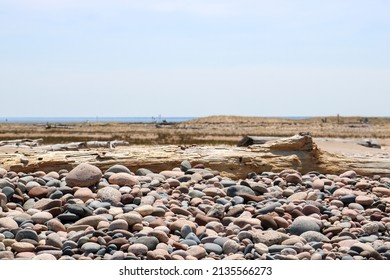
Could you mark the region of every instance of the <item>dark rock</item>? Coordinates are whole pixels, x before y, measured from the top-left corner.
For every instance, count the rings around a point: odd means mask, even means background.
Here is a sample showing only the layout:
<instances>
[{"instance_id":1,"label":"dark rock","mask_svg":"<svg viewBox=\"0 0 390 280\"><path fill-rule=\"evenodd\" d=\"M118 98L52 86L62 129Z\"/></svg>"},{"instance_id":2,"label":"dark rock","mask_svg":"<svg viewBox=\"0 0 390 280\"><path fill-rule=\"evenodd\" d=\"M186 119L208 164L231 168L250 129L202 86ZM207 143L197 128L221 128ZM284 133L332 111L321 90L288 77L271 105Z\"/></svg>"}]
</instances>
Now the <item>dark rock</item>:
<instances>
[{"instance_id":1,"label":"dark rock","mask_svg":"<svg viewBox=\"0 0 390 280\"><path fill-rule=\"evenodd\" d=\"M159 242L158 238L157 238L153 236L143 236L145 237L140 237L133 243L136 244L143 244L147 246L148 248L148 250L155 250Z\"/></svg>"}]
</instances>

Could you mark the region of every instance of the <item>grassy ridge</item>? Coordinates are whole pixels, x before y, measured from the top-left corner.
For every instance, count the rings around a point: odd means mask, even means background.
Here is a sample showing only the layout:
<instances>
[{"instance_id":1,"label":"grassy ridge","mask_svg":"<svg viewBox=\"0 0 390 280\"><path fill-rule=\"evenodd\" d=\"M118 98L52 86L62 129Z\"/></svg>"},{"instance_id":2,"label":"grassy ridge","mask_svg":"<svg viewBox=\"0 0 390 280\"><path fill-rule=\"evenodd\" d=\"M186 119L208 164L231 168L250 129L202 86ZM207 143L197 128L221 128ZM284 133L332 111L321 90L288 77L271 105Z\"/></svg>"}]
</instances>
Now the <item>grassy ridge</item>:
<instances>
[{"instance_id":1,"label":"grassy ridge","mask_svg":"<svg viewBox=\"0 0 390 280\"><path fill-rule=\"evenodd\" d=\"M274 118L228 116L212 116L192 120L187 122L164 125L158 125L151 123L82 123L52 124L48 127L44 124L16 124L4 123L0 124L0 140L5 140L25 138L44 138L43 144L64 143L95 140L107 141L112 140L124 140L134 145L191 144L230 144L234 145L245 135L252 135L278 137L290 136L300 132L310 132L314 137L347 138L376 138L381 139L390 138L390 118L368 118L368 122L363 122L364 117L326 117L297 120Z\"/></svg>"}]
</instances>

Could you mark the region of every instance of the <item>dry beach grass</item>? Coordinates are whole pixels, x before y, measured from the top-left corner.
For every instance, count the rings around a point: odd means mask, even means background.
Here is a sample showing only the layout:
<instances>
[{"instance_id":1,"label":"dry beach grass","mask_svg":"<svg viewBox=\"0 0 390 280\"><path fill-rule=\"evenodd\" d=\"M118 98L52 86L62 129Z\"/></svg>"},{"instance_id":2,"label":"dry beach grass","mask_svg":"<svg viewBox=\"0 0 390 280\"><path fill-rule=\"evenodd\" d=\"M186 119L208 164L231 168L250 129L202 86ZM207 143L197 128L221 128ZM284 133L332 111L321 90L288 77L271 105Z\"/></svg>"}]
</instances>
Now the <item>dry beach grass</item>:
<instances>
[{"instance_id":1,"label":"dry beach grass","mask_svg":"<svg viewBox=\"0 0 390 280\"><path fill-rule=\"evenodd\" d=\"M72 123L60 124L56 123L46 124L20 124L4 123L0 124L0 140L27 138L43 138L43 144L66 143L80 141L100 140L104 141L115 140L126 140L132 145L199 144L224 144L235 145L245 135L255 135L269 137L288 137L300 132L310 132L314 138L328 138L377 139L386 146L390 137L390 118L369 118L367 123L362 122L363 117L328 117L297 120L274 118L228 116L212 116L181 123L165 124L157 125L153 123Z\"/></svg>"}]
</instances>

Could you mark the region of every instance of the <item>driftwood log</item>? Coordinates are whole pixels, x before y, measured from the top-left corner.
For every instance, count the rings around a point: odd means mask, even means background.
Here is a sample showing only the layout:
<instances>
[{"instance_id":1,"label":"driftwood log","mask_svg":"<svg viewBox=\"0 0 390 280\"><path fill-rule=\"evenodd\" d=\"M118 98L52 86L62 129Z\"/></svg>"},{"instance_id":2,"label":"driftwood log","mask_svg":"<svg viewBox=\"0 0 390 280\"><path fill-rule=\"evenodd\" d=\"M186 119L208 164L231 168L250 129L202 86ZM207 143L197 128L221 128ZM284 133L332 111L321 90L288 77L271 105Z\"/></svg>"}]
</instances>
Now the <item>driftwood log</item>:
<instances>
[{"instance_id":1,"label":"driftwood log","mask_svg":"<svg viewBox=\"0 0 390 280\"><path fill-rule=\"evenodd\" d=\"M24 139L6 140L0 141L0 146L20 146L35 147L39 145L43 140L43 139L39 138L41 139Z\"/></svg>"},{"instance_id":2,"label":"driftwood log","mask_svg":"<svg viewBox=\"0 0 390 280\"><path fill-rule=\"evenodd\" d=\"M122 164L135 171L139 168L147 168L155 172L172 169L179 166L183 160L188 160L193 164L201 163L210 168L220 171L222 175L234 178L244 178L251 172L279 172L283 170L292 168L303 173L315 171L325 174L339 174L352 169L362 175L373 175L390 176L390 161L386 159L361 158L357 159L328 153L320 150L308 134L299 134L292 137L269 141L265 144L246 147L216 146L192 146L188 147L178 146L131 146L119 147L115 149L99 148L92 149L88 148L75 151L50 151L31 149L25 152L19 149L17 153L3 152L0 148L0 167L17 172L23 172L27 173L41 170L46 172L64 169L70 170L80 163L87 162L97 166L104 171L115 164Z\"/></svg>"}]
</instances>

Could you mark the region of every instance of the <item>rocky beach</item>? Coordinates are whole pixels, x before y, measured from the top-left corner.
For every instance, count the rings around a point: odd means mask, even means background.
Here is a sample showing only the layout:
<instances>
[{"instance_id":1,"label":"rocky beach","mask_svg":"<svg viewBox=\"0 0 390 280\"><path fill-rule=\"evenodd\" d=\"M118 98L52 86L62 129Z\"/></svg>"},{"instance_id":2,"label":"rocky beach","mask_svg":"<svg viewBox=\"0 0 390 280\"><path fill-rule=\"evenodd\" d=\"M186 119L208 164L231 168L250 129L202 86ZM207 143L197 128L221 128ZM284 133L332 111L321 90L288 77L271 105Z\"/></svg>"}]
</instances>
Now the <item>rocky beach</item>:
<instances>
[{"instance_id":1,"label":"rocky beach","mask_svg":"<svg viewBox=\"0 0 390 280\"><path fill-rule=\"evenodd\" d=\"M91 260L197 260L203 259L230 260L390 260L390 165L386 138L381 138L382 149L364 147L348 140L331 141L323 138L317 140L308 132L288 136L276 135L261 144L242 147L223 145L173 144L168 145L91 147L86 144L58 146L50 143L32 145L9 143L0 146L0 259ZM196 124L179 124L179 129ZM254 136L256 131L243 131ZM234 132L230 137L239 138Z\"/></svg>"}]
</instances>

